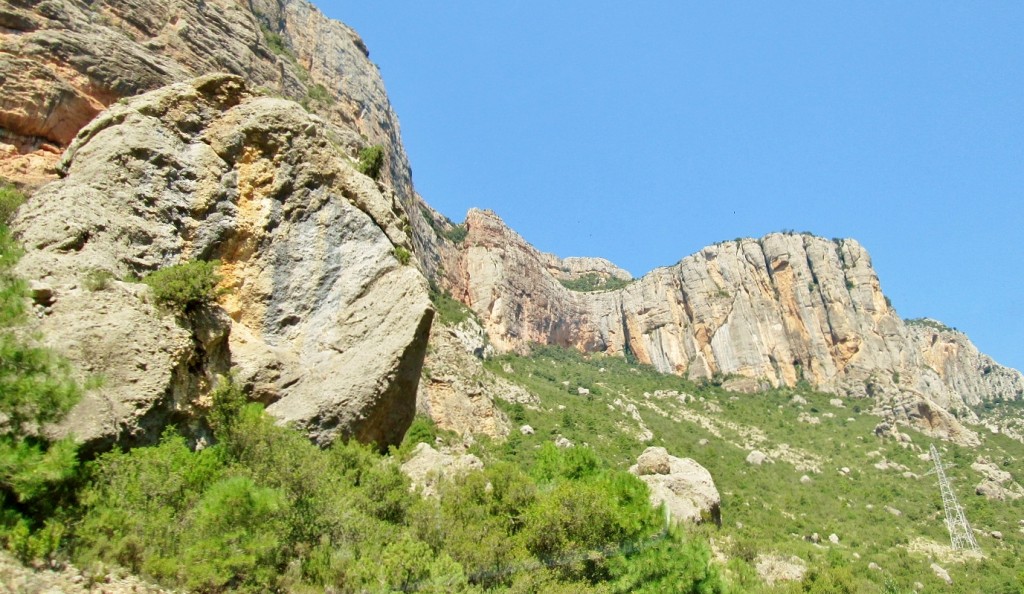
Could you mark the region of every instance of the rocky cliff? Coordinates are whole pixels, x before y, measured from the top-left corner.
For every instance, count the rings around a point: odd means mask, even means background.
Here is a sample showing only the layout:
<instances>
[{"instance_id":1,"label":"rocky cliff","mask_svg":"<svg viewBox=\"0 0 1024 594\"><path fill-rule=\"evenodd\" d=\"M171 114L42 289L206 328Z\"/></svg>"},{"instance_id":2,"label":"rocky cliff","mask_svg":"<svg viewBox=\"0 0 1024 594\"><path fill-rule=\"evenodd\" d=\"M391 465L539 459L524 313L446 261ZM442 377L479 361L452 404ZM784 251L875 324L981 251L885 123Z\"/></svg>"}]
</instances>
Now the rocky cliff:
<instances>
[{"instance_id":1,"label":"rocky cliff","mask_svg":"<svg viewBox=\"0 0 1024 594\"><path fill-rule=\"evenodd\" d=\"M981 355L963 334L936 325L904 323L885 297L867 251L853 239L829 240L802 234L772 234L762 238L731 241L710 246L670 267L660 268L618 290L579 293L562 286L557 271L568 268L534 249L490 211L471 210L465 222L466 236L460 243L447 242L438 252L445 286L479 315L498 350L524 350L532 341L631 356L660 370L699 380L724 381L730 387L749 391L805 381L817 388L858 397L872 397L879 411L897 422L909 420L935 434L969 442L975 439L948 411L972 417L968 407L993 398L1018 399L1024 395L1024 376Z\"/></svg>"},{"instance_id":2,"label":"rocky cliff","mask_svg":"<svg viewBox=\"0 0 1024 594\"><path fill-rule=\"evenodd\" d=\"M207 73L223 72L242 76L254 90L296 100L322 117L333 142L352 156L365 145L380 144L386 147L385 185L409 208L413 200L408 162L400 141L398 121L391 108L378 68L369 60L366 45L351 28L327 18L306 0L226 0L146 2L135 0L9 0L0 5L0 78L4 91L0 101L0 175L22 184L39 185L53 179L58 158L81 128L116 100Z\"/></svg>"},{"instance_id":3,"label":"rocky cliff","mask_svg":"<svg viewBox=\"0 0 1024 594\"><path fill-rule=\"evenodd\" d=\"M80 369L102 374L103 387L89 392L62 429L97 448L114 441L137 443L153 440L167 423L186 422L210 404L206 398L216 376L232 370L253 397L269 404L269 412L305 431L322 445L343 434L382 444L399 442L414 414L417 387L433 312L422 274L396 259L396 248L409 246L397 207L333 145L321 120L293 102L251 93L239 77L221 74L171 85L114 105L84 128L64 154L62 179L42 187L20 210L13 227L27 249L18 271L35 283L39 296L38 329ZM153 305L146 286L120 280L191 259L220 260L225 294L218 306L178 317Z\"/></svg>"},{"instance_id":4,"label":"rocky cliff","mask_svg":"<svg viewBox=\"0 0 1024 594\"><path fill-rule=\"evenodd\" d=\"M230 0L147 2L132 0L14 0L0 5L0 175L30 190L64 177L32 195L15 226L29 249L20 269L39 287L39 328L83 370L102 373L104 388L90 393L64 429L99 448L115 440L132 443L153 439L167 422L192 420L217 376L232 369L253 397L267 403L273 414L306 430L321 444L343 433L386 444L399 440L412 415L431 314L423 277L412 267L398 265L393 250L414 248L406 211L414 201L409 167L383 83L360 37L346 25L329 19L304 0ZM154 309L143 286L111 280L96 292L86 288L88 278L123 278L196 257L221 259L229 293L217 307L180 320ZM363 147L384 146L384 167L376 182L355 172L350 161Z\"/></svg>"}]
</instances>

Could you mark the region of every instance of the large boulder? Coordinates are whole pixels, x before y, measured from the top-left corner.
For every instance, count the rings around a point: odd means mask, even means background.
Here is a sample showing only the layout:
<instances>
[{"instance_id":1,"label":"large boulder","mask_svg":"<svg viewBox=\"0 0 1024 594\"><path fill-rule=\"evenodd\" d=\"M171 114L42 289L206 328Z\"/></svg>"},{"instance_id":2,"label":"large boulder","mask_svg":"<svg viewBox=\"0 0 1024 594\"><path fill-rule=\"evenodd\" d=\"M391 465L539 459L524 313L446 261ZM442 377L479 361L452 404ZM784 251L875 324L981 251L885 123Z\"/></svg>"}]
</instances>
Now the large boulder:
<instances>
[{"instance_id":1,"label":"large boulder","mask_svg":"<svg viewBox=\"0 0 1024 594\"><path fill-rule=\"evenodd\" d=\"M754 565L759 577L768 585L772 586L779 582L789 581L794 582L802 580L807 570L807 565L801 558L794 556L786 556L771 554L760 554L756 557Z\"/></svg>"},{"instance_id":2,"label":"large boulder","mask_svg":"<svg viewBox=\"0 0 1024 594\"><path fill-rule=\"evenodd\" d=\"M60 430L97 446L153 441L168 422L195 420L217 375L232 369L247 391L281 421L295 425L322 446L342 435L381 445L399 443L414 414L416 392L432 316L426 281L415 267L400 264L395 251L412 247L400 218L401 208L333 146L320 120L292 101L255 95L239 77L220 74L174 84L114 105L81 131L62 158L63 178L40 189L19 212L13 227L26 248L18 273L51 287L51 303L37 324L52 345L85 372L103 372L103 388L89 393ZM176 316L153 307L146 286L113 280L98 285L89 278L122 279L193 259L220 260L226 295L200 315Z\"/></svg>"},{"instance_id":3,"label":"large boulder","mask_svg":"<svg viewBox=\"0 0 1024 594\"><path fill-rule=\"evenodd\" d=\"M408 461L402 464L401 469L411 480L413 490L417 490L424 496L432 497L437 495L437 487L441 481L455 479L471 471L483 469L483 464L475 455L464 453L460 454L437 450L425 443L420 443L414 449Z\"/></svg>"},{"instance_id":4,"label":"large boulder","mask_svg":"<svg viewBox=\"0 0 1024 594\"><path fill-rule=\"evenodd\" d=\"M679 458L669 455L665 448L657 447L649 447L638 457L638 463L630 468L630 472L636 475L649 486L651 503L656 506L664 504L673 522L687 521L697 523L709 520L721 525L721 498L710 473L694 460L687 458Z\"/></svg>"},{"instance_id":5,"label":"large boulder","mask_svg":"<svg viewBox=\"0 0 1024 594\"><path fill-rule=\"evenodd\" d=\"M1010 473L1000 468L985 457L979 457L970 467L983 476L983 480L975 487L976 494L983 496L990 500L1015 500L1024 497L1024 488L1014 480Z\"/></svg>"}]
</instances>

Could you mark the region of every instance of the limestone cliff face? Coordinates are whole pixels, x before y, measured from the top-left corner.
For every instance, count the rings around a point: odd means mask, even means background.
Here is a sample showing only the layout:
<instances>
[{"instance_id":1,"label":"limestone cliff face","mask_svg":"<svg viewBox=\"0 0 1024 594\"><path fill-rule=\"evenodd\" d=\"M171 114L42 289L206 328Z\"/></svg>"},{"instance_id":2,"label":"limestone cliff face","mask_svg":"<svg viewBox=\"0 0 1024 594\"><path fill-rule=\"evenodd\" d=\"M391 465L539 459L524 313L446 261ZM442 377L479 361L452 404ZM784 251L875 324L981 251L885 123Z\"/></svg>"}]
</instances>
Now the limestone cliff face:
<instances>
[{"instance_id":1,"label":"limestone cliff face","mask_svg":"<svg viewBox=\"0 0 1024 594\"><path fill-rule=\"evenodd\" d=\"M523 350L532 342L556 344L592 351L628 353L660 370L698 379L724 378L731 386L750 390L782 385L793 386L803 379L818 388L861 397L873 397L879 410L896 420L908 420L936 434L969 442L977 438L948 412L966 407L999 396L1010 400L1024 396L1024 378L1019 372L999 366L976 350L962 334L906 324L888 304L866 250L854 240L833 241L807 235L784 234L720 243L706 248L671 267L657 269L619 290L588 293L569 291L557 279L550 256L538 252L489 211L471 210L466 219L466 240L439 251L446 287L479 315L498 350Z\"/></svg>"},{"instance_id":2,"label":"limestone cliff face","mask_svg":"<svg viewBox=\"0 0 1024 594\"><path fill-rule=\"evenodd\" d=\"M101 111L119 99L208 73L225 72L243 77L253 89L299 101L323 118L333 143L352 155L365 145L381 144L386 147L385 183L408 209L413 200L408 162L399 138L399 127L377 69L357 33L343 24L329 19L304 0L226 0L142 2L135 0L10 0L0 5L0 80L4 89L0 101L0 175L33 187L54 179L57 160L80 129Z\"/></svg>"},{"instance_id":3,"label":"limestone cliff face","mask_svg":"<svg viewBox=\"0 0 1024 594\"><path fill-rule=\"evenodd\" d=\"M77 135L62 160L63 178L41 188L19 211L13 227L27 250L18 268L21 275L46 288L47 299L39 309L38 329L81 370L102 373L105 382L74 410L63 429L96 448L115 441L138 444L156 438L165 423L186 420L205 407L215 376L231 369L253 396L269 404L271 414L306 431L317 442L325 445L341 434L383 444L399 442L414 413L417 387L432 316L425 280L415 267L401 265L394 255L395 246L411 246L403 229L401 208L333 145L324 121L293 102L252 93L241 78L222 74L171 85L111 106ZM116 280L195 258L222 260L223 287L230 291L219 304L195 315L178 318L153 306L146 286Z\"/></svg>"}]
</instances>

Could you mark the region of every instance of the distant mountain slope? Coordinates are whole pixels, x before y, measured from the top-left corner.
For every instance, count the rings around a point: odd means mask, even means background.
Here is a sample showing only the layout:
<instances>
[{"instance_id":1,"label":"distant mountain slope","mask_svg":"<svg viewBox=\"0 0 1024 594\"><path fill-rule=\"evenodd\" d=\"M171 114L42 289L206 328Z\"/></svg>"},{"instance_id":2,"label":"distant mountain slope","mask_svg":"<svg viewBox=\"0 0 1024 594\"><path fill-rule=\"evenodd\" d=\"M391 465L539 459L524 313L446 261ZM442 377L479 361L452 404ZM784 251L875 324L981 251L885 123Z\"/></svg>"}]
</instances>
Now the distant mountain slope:
<instances>
[{"instance_id":1,"label":"distant mountain slope","mask_svg":"<svg viewBox=\"0 0 1024 594\"><path fill-rule=\"evenodd\" d=\"M740 239L710 246L670 267L659 268L620 289L590 292L570 291L552 272L552 256L538 252L490 211L471 210L465 222L465 237L459 243L445 241L438 251L444 285L480 315L495 347L502 351L523 350L532 342L626 355L664 371L751 391L778 386L794 386L803 380L818 389L875 400L877 409L892 421L908 421L936 435L970 443L977 438L950 413L974 419L970 407L986 401L1022 399L1024 376L979 352L966 336L936 323L905 323L887 301L867 251L853 239L830 240L803 234L772 234L760 239Z\"/></svg>"}]
</instances>

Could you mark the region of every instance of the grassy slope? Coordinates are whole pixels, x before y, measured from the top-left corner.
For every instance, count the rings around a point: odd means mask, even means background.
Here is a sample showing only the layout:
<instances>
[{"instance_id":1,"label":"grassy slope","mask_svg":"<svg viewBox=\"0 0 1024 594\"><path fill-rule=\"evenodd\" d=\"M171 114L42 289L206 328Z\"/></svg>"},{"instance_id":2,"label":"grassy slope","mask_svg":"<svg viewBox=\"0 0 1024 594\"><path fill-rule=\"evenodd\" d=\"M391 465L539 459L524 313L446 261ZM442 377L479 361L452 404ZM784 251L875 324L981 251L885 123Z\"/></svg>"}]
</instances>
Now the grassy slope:
<instances>
[{"instance_id":1,"label":"grassy slope","mask_svg":"<svg viewBox=\"0 0 1024 594\"><path fill-rule=\"evenodd\" d=\"M946 462L955 464L948 472L986 556L983 560L950 560L908 550L925 540L944 548L948 543L939 491L934 476L924 476L933 463L918 456L932 441L911 429L913 449L872 436L879 419L863 412L856 400L845 400L843 409L828 403L835 396L807 391L780 390L754 395L734 394L713 386L700 386L616 359L545 348L530 357L507 356L487 363L491 371L519 383L541 398L537 408L505 405L515 422L532 425L537 433L526 437L516 433L503 449L526 459L538 444L560 434L577 444L586 443L611 462L626 468L647 445L664 445L673 456L692 457L710 470L722 495L723 528L707 532L718 548L736 567L762 553L794 554L815 565L846 566L864 591L910 591L915 581L925 584L925 591L974 592L1021 592L1024 587L1024 535L1017 522L1024 518L1024 502L991 502L973 493L981 477L969 467L978 455L985 455L1019 478L1024 445L999 435L986 435L979 451L938 442ZM753 466L744 461L753 447L785 458L784 443L796 462ZM654 438L645 444L636 439L642 425L628 413L631 403ZM933 561L946 568L955 582L950 588L929 569ZM906 467L882 470L873 465L883 460ZM815 546L804 537L818 532L824 544ZM799 421L801 413L819 418L819 425ZM671 391L696 397L684 405ZM841 539L838 546L829 545L826 537L834 532ZM987 535L994 529L1003 533L1002 542ZM793 403L793 395L800 394L808 404ZM903 515L892 515L885 506L897 508ZM799 481L804 473L812 479L808 485ZM579 386L590 390L590 395L579 395ZM852 469L848 476L838 472L841 467ZM867 569L874 562L882 571Z\"/></svg>"}]
</instances>

